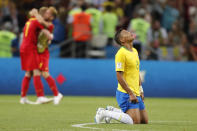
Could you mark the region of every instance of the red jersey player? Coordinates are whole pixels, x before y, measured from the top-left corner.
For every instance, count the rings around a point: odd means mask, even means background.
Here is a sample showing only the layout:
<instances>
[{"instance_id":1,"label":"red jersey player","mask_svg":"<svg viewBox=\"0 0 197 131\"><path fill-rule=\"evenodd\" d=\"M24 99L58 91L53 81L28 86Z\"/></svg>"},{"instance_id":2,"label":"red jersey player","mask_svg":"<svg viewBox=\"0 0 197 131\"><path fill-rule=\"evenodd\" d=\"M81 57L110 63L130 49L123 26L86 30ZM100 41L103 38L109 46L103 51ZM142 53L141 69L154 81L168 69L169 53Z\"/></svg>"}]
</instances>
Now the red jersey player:
<instances>
[{"instance_id":1,"label":"red jersey player","mask_svg":"<svg viewBox=\"0 0 197 131\"><path fill-rule=\"evenodd\" d=\"M43 86L40 78L41 72L40 74L39 67L39 55L37 51L37 41L39 32L42 30L45 35L46 35L51 41L52 37L49 31L45 29L44 28L44 27L36 18L32 17L26 22L23 32L23 38L22 43L20 49L20 53L22 70L26 71L25 74L25 76L22 82L22 90L21 94L22 98L21 97L20 103L24 104L28 102L27 98L25 93L28 88L25 88L29 86L29 83L33 72L33 81L38 99L37 102L38 104L45 103L49 102L50 100L45 97L44 96ZM32 10L33 14L38 14L36 9ZM46 21L43 21L43 25L45 22Z\"/></svg>"},{"instance_id":2,"label":"red jersey player","mask_svg":"<svg viewBox=\"0 0 197 131\"><path fill-rule=\"evenodd\" d=\"M43 77L44 77L52 91L54 96L54 104L58 105L60 101L63 97L64 96L60 93L59 92L54 79L50 76L49 71L49 57L48 44L50 43L49 39L45 36L43 32L41 30L38 40L38 46L37 48L39 53L40 59L39 68ZM53 7L48 7L50 8L45 7L41 7L43 8L40 8L39 12L42 16L49 24L48 30L49 30L51 34L53 31L54 26L53 26L52 22L56 16L57 14L57 12L55 8Z\"/></svg>"}]
</instances>

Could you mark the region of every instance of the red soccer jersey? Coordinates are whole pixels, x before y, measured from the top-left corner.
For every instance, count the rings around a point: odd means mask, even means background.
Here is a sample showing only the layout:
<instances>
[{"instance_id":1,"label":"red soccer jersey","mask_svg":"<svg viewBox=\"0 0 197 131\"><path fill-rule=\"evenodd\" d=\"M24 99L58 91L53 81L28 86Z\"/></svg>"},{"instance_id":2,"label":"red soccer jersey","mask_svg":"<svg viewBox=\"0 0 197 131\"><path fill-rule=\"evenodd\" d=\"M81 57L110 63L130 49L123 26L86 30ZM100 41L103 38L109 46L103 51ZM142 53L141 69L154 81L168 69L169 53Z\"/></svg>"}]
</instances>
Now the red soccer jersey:
<instances>
[{"instance_id":1,"label":"red soccer jersey","mask_svg":"<svg viewBox=\"0 0 197 131\"><path fill-rule=\"evenodd\" d=\"M30 51L35 49L36 51L37 47L37 43L38 35L40 31L40 30L44 28L44 26L39 23L36 18L31 18L26 22L23 32L23 38L22 43L20 48L20 52Z\"/></svg>"},{"instance_id":2,"label":"red soccer jersey","mask_svg":"<svg viewBox=\"0 0 197 131\"><path fill-rule=\"evenodd\" d=\"M39 54L39 68L41 71L45 71L48 72L49 70L49 51L47 47L44 52ZM54 26L52 23L48 28L48 29L50 32L51 34L53 32Z\"/></svg>"},{"instance_id":3,"label":"red soccer jersey","mask_svg":"<svg viewBox=\"0 0 197 131\"><path fill-rule=\"evenodd\" d=\"M50 32L51 34L53 32L54 26L52 23L48 28L48 29Z\"/></svg>"}]
</instances>

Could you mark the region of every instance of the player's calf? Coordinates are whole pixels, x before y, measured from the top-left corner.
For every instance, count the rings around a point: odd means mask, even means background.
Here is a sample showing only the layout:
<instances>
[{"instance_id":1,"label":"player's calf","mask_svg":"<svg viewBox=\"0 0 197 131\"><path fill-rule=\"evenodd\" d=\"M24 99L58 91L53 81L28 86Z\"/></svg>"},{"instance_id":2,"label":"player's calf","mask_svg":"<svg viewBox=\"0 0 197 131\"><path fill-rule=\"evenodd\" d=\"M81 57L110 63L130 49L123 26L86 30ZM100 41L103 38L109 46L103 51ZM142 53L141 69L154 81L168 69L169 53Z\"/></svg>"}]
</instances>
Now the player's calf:
<instances>
[{"instance_id":1,"label":"player's calf","mask_svg":"<svg viewBox=\"0 0 197 131\"><path fill-rule=\"evenodd\" d=\"M49 72L43 71L42 74L43 78L44 77L48 84L53 93L54 97L54 104L57 105L59 104L63 97L63 95L59 92L54 79L50 76Z\"/></svg>"},{"instance_id":2,"label":"player's calf","mask_svg":"<svg viewBox=\"0 0 197 131\"><path fill-rule=\"evenodd\" d=\"M25 74L25 77L23 79L21 89L21 98L25 97L29 88L29 85L31 78L32 73L29 71L28 70Z\"/></svg>"},{"instance_id":3,"label":"player's calf","mask_svg":"<svg viewBox=\"0 0 197 131\"><path fill-rule=\"evenodd\" d=\"M54 79L49 75L46 76L48 77L44 77L48 84L53 93L54 96L58 96L58 94L59 92ZM46 72L45 74L47 74Z\"/></svg>"},{"instance_id":4,"label":"player's calf","mask_svg":"<svg viewBox=\"0 0 197 131\"><path fill-rule=\"evenodd\" d=\"M41 79L40 74L41 76L41 72L40 71L36 69L36 70L33 71L33 77L34 75L33 80L33 82L35 87L36 93L38 97L43 97L44 95L44 89Z\"/></svg>"}]
</instances>

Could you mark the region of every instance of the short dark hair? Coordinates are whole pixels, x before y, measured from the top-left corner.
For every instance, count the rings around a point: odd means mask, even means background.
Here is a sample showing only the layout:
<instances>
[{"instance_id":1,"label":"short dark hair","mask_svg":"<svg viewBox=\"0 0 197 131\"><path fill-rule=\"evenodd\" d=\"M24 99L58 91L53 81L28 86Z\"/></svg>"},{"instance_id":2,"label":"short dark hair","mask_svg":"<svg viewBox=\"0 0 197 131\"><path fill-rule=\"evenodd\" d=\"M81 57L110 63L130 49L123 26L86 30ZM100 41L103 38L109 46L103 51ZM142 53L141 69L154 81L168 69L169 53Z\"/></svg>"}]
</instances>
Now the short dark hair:
<instances>
[{"instance_id":1,"label":"short dark hair","mask_svg":"<svg viewBox=\"0 0 197 131\"><path fill-rule=\"evenodd\" d=\"M119 29L116 33L114 39L117 44L121 45L120 37L120 33L121 33L123 29Z\"/></svg>"}]
</instances>

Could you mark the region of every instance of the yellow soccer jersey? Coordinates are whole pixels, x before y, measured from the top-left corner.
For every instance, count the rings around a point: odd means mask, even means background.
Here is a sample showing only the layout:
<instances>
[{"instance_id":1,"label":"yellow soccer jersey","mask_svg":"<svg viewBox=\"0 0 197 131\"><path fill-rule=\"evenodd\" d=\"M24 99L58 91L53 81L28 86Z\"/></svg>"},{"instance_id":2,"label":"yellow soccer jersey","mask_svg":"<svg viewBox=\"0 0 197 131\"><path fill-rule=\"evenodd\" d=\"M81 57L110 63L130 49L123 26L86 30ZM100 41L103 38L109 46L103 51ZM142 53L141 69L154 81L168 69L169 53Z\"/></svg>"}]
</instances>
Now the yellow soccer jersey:
<instances>
[{"instance_id":1,"label":"yellow soccer jersey","mask_svg":"<svg viewBox=\"0 0 197 131\"><path fill-rule=\"evenodd\" d=\"M44 52L47 47L48 49L48 38L43 34L45 33L41 32L40 33L38 37L38 40L37 49L39 53L43 53Z\"/></svg>"},{"instance_id":2,"label":"yellow soccer jersey","mask_svg":"<svg viewBox=\"0 0 197 131\"><path fill-rule=\"evenodd\" d=\"M140 96L139 81L139 64L140 64L137 50L134 48L132 48L132 51L130 51L124 47L121 47L117 53L115 57L116 71L122 71L123 73L123 77L127 83L129 87L136 96ZM118 90L124 93L127 93L121 86L118 82Z\"/></svg>"}]
</instances>

